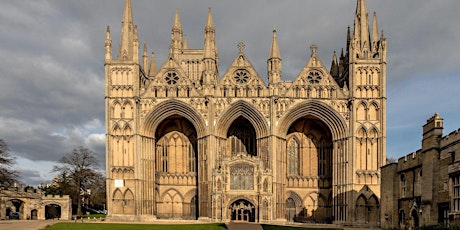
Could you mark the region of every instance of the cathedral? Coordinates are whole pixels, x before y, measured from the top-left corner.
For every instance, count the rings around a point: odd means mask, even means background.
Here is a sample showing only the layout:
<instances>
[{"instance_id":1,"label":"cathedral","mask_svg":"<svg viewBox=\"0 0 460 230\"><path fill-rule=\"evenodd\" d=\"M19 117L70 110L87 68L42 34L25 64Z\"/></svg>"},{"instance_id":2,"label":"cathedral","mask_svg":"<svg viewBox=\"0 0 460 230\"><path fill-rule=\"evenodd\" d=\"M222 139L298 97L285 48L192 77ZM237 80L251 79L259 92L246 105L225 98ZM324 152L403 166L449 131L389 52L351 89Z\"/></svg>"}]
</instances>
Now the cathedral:
<instances>
[{"instance_id":1,"label":"cathedral","mask_svg":"<svg viewBox=\"0 0 460 230\"><path fill-rule=\"evenodd\" d=\"M183 32L178 11L172 23L171 40L168 56L162 65L157 65L154 55L148 57L146 44L141 51L137 25L134 25L131 1L126 0L117 57L113 59L110 27L106 30L105 51L106 163L108 219L131 221L152 221L158 219L181 219L211 221L238 221L276 223L292 222L355 223L379 225L381 168L386 162L386 38L378 30L376 14L369 18L365 0L357 0L353 31L349 28L340 57L334 53L331 66L327 68L317 54L317 46L311 45L308 60L291 82L283 80L281 55L276 30L267 34L272 37L271 47L267 47L267 73L258 73L245 54L244 43L238 43L239 52L225 72L220 72L215 29L210 9L204 22L204 46L200 48L189 48Z\"/></svg>"}]
</instances>

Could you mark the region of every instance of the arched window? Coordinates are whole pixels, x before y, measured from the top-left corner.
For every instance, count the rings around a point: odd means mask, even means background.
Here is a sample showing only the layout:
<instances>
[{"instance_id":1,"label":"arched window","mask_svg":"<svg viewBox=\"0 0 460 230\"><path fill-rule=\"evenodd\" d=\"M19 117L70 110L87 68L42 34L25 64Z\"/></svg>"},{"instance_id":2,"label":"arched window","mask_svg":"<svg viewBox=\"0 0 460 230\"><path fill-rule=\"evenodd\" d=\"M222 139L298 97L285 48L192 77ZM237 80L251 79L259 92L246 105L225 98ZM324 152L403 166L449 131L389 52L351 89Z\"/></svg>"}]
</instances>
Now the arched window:
<instances>
[{"instance_id":1,"label":"arched window","mask_svg":"<svg viewBox=\"0 0 460 230\"><path fill-rule=\"evenodd\" d=\"M161 160L162 164L162 170L160 171L164 172L168 172L168 147L166 143L167 143L166 140L162 146L162 156Z\"/></svg>"},{"instance_id":2,"label":"arched window","mask_svg":"<svg viewBox=\"0 0 460 230\"><path fill-rule=\"evenodd\" d=\"M401 180L401 197L405 197L406 195L406 181L405 174L401 174L400 178Z\"/></svg>"},{"instance_id":3,"label":"arched window","mask_svg":"<svg viewBox=\"0 0 460 230\"><path fill-rule=\"evenodd\" d=\"M257 156L257 149L256 134L254 129L251 124L247 119L241 117L236 120L232 124L228 131L227 136L229 138L231 151L231 156L239 153L245 153L253 156Z\"/></svg>"},{"instance_id":4,"label":"arched window","mask_svg":"<svg viewBox=\"0 0 460 230\"><path fill-rule=\"evenodd\" d=\"M288 170L288 174L293 175L298 175L299 173L299 145L298 141L294 138L293 138L289 141L288 146Z\"/></svg>"},{"instance_id":5,"label":"arched window","mask_svg":"<svg viewBox=\"0 0 460 230\"><path fill-rule=\"evenodd\" d=\"M196 172L196 158L194 149L192 145L191 144L187 146L189 146L189 172Z\"/></svg>"}]
</instances>

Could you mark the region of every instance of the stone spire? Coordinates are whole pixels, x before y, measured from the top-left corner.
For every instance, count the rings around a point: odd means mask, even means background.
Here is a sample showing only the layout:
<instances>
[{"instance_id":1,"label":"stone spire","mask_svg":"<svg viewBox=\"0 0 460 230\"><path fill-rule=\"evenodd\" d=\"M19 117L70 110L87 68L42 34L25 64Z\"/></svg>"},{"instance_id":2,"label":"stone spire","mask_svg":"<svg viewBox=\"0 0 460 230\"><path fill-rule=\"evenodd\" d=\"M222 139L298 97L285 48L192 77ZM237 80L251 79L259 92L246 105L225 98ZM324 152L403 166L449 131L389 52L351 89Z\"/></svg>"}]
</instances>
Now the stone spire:
<instances>
[{"instance_id":1,"label":"stone spire","mask_svg":"<svg viewBox=\"0 0 460 230\"><path fill-rule=\"evenodd\" d=\"M267 61L267 70L269 82L269 85L276 84L280 82L282 67L282 62L281 58L277 39L276 34L276 29L274 29L273 32L272 43L269 55L269 59Z\"/></svg>"},{"instance_id":2,"label":"stone spire","mask_svg":"<svg viewBox=\"0 0 460 230\"><path fill-rule=\"evenodd\" d=\"M184 35L183 38L183 49L188 49L188 40L186 35Z\"/></svg>"},{"instance_id":3,"label":"stone spire","mask_svg":"<svg viewBox=\"0 0 460 230\"><path fill-rule=\"evenodd\" d=\"M209 8L208 13L207 19L204 31L204 56L203 61L204 65L203 84L207 85L216 84L217 80L218 73L217 52L215 41L215 29L213 21L211 12L211 8Z\"/></svg>"},{"instance_id":4,"label":"stone spire","mask_svg":"<svg viewBox=\"0 0 460 230\"><path fill-rule=\"evenodd\" d=\"M151 57L151 61L149 70L148 75L152 77L156 75L157 73L156 59L155 58L154 52L152 52Z\"/></svg>"},{"instance_id":5,"label":"stone spire","mask_svg":"<svg viewBox=\"0 0 460 230\"><path fill-rule=\"evenodd\" d=\"M378 51L378 46L379 34L377 22L377 16L375 11L374 10L373 17L372 34L372 52L375 53Z\"/></svg>"},{"instance_id":6,"label":"stone spire","mask_svg":"<svg viewBox=\"0 0 460 230\"><path fill-rule=\"evenodd\" d=\"M170 54L178 54L182 48L183 46L183 36L182 27L180 22L179 11L176 9L175 17L172 29L171 36L172 34L172 39L170 47Z\"/></svg>"},{"instance_id":7,"label":"stone spire","mask_svg":"<svg viewBox=\"0 0 460 230\"><path fill-rule=\"evenodd\" d=\"M352 46L356 52L358 58L366 58L369 56L370 48L370 42L369 25L368 14L365 0L357 0L357 6L355 16L354 27L353 42Z\"/></svg>"},{"instance_id":8,"label":"stone spire","mask_svg":"<svg viewBox=\"0 0 460 230\"><path fill-rule=\"evenodd\" d=\"M112 41L110 33L110 28L108 25L106 31L105 46L106 50L105 55L105 61L112 60Z\"/></svg>"},{"instance_id":9,"label":"stone spire","mask_svg":"<svg viewBox=\"0 0 460 230\"><path fill-rule=\"evenodd\" d=\"M133 60L133 47L132 45L134 37L134 26L132 12L131 2L130 0L126 0L125 5L122 23L121 37L120 41L120 45L118 57L117 59L120 60Z\"/></svg>"},{"instance_id":10,"label":"stone spire","mask_svg":"<svg viewBox=\"0 0 460 230\"><path fill-rule=\"evenodd\" d=\"M215 28L213 22L211 11L209 7L208 13L207 20L204 32L204 57L206 58L210 58L214 59L216 57L216 53L215 34Z\"/></svg>"},{"instance_id":11,"label":"stone spire","mask_svg":"<svg viewBox=\"0 0 460 230\"><path fill-rule=\"evenodd\" d=\"M336 52L334 50L332 61L330 72L330 73L333 78L337 80L337 79L339 76L339 64L337 58Z\"/></svg>"},{"instance_id":12,"label":"stone spire","mask_svg":"<svg viewBox=\"0 0 460 230\"><path fill-rule=\"evenodd\" d=\"M143 52L143 57L142 55L143 61L143 68L145 73L148 73L148 60L147 47L146 43L144 43Z\"/></svg>"}]
</instances>

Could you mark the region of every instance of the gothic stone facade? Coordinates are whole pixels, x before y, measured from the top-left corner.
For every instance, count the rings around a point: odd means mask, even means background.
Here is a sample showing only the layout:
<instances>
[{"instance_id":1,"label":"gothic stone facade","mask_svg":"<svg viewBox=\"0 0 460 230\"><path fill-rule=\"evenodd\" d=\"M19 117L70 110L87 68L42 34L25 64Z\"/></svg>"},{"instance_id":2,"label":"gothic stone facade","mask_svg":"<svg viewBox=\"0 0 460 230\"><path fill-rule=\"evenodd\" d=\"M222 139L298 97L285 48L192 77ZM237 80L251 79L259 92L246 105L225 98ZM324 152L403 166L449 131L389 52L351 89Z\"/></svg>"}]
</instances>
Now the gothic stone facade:
<instances>
[{"instance_id":1,"label":"gothic stone facade","mask_svg":"<svg viewBox=\"0 0 460 230\"><path fill-rule=\"evenodd\" d=\"M382 167L382 175L386 175L382 179L382 202L381 207L382 211L381 222L381 227L387 229L399 228L404 229L412 229L424 226L440 224L445 225L460 222L460 130L455 131L446 136L442 137L443 124L443 120L437 113L427 121L423 128L422 148L415 152L407 155L399 159L397 163L393 163Z\"/></svg>"},{"instance_id":2,"label":"gothic stone facade","mask_svg":"<svg viewBox=\"0 0 460 230\"><path fill-rule=\"evenodd\" d=\"M169 56L158 69L154 56L148 58L146 44L141 57L137 27L133 22L131 2L126 0L119 49L117 58L112 58L112 41L109 26L106 33L105 48L106 109L108 218L147 221L157 218L256 221L263 222L286 221L334 221L338 223L379 223L380 167L385 163L386 59L386 38L378 33L375 13L371 31L365 0L358 0L353 32L348 31L345 51L338 58L334 53L329 71L316 54L317 46L311 45L311 56L292 82L282 81L282 62L275 30L272 35L272 42L267 63L268 85L251 64L244 52L244 43L238 44L239 52L230 66L221 77L218 66L218 54L215 39L216 33L210 9L204 27L204 49L191 49L184 38L178 12L174 18Z\"/></svg>"}]
</instances>

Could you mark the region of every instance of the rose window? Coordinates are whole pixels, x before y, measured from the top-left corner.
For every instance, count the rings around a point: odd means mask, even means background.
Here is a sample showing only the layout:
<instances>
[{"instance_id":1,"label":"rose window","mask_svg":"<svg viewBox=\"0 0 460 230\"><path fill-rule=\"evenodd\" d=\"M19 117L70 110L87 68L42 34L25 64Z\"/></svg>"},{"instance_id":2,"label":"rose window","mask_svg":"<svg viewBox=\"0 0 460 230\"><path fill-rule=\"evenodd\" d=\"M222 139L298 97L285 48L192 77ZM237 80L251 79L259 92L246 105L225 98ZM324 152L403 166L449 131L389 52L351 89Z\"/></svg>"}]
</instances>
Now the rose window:
<instances>
[{"instance_id":1,"label":"rose window","mask_svg":"<svg viewBox=\"0 0 460 230\"><path fill-rule=\"evenodd\" d=\"M307 81L308 79L309 83L314 84L318 84L322 79L322 77L320 73L316 71L312 71L312 73L311 71L307 77Z\"/></svg>"},{"instance_id":2,"label":"rose window","mask_svg":"<svg viewBox=\"0 0 460 230\"><path fill-rule=\"evenodd\" d=\"M173 85L177 83L179 79L179 78L175 72L169 72L165 77L165 82L166 80L167 84Z\"/></svg>"},{"instance_id":3,"label":"rose window","mask_svg":"<svg viewBox=\"0 0 460 230\"><path fill-rule=\"evenodd\" d=\"M245 71L241 70L236 72L234 78L236 82L236 83L243 84L247 83L249 81L250 77L248 73Z\"/></svg>"}]
</instances>

